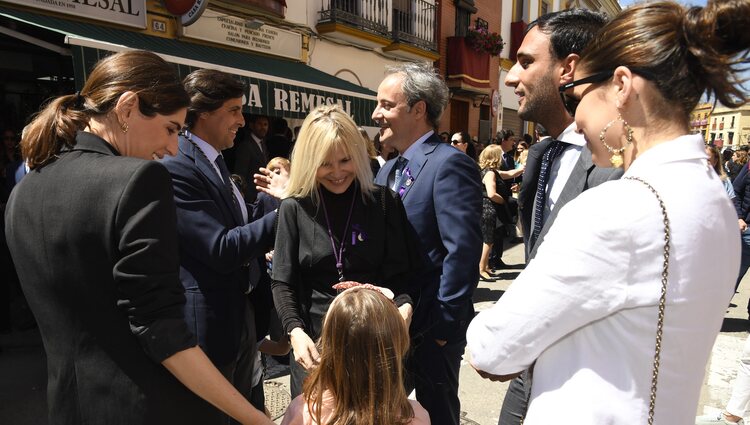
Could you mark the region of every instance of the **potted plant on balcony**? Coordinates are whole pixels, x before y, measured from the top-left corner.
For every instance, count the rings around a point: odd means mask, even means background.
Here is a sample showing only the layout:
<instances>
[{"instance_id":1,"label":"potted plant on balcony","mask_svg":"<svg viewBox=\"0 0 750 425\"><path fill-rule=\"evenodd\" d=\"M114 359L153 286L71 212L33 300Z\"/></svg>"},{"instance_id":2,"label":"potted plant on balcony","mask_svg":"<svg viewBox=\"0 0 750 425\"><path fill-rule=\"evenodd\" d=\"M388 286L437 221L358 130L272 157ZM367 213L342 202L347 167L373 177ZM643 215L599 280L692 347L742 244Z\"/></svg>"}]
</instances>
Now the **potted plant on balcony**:
<instances>
[{"instance_id":1,"label":"potted plant on balcony","mask_svg":"<svg viewBox=\"0 0 750 425\"><path fill-rule=\"evenodd\" d=\"M466 38L468 43L475 51L488 53L491 56L499 56L501 53L505 44L501 36L495 32L490 32L486 26L478 25L473 27L469 27L466 34Z\"/></svg>"}]
</instances>

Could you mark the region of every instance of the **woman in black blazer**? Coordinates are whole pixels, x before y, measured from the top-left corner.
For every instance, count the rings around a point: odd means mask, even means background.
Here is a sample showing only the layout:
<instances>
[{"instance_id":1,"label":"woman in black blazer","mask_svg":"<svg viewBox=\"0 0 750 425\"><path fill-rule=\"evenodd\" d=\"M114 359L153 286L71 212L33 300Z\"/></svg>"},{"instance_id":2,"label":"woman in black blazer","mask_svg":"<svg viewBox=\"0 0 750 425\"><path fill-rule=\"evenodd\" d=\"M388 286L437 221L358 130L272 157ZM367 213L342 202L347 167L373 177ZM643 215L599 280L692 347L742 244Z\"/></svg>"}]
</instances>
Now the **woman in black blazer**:
<instances>
[{"instance_id":1,"label":"woman in black blazer","mask_svg":"<svg viewBox=\"0 0 750 425\"><path fill-rule=\"evenodd\" d=\"M12 193L6 212L7 239L25 293L39 325L48 359L48 399L50 424L213 424L221 417L210 403L244 423L272 423L253 407L221 376L196 344L183 319L184 294L178 278L176 217L170 176L161 164L150 160L176 152L177 131L182 127L189 99L171 66L150 52L132 51L112 55L98 62L80 93L60 97L50 102L28 126L21 144L23 156L31 170Z\"/></svg>"}]
</instances>

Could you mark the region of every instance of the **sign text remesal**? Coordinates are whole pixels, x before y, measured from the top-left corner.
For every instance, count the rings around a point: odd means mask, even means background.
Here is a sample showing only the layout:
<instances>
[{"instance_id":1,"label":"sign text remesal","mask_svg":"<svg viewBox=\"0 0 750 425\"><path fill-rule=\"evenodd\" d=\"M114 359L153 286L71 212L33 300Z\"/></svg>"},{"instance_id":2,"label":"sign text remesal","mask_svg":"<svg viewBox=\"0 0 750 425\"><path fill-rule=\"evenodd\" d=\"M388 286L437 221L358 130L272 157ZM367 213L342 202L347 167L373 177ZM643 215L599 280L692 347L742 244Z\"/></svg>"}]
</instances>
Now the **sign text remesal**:
<instances>
[{"instance_id":1,"label":"sign text remesal","mask_svg":"<svg viewBox=\"0 0 750 425\"><path fill-rule=\"evenodd\" d=\"M273 88L273 110L286 112L301 113L305 114L319 106L336 104L340 105L347 114L351 114L352 101L333 97L278 88ZM250 84L248 87L248 94L246 97L246 105L251 108L264 109L263 100L260 94L260 87L256 84Z\"/></svg>"},{"instance_id":2,"label":"sign text remesal","mask_svg":"<svg viewBox=\"0 0 750 425\"><path fill-rule=\"evenodd\" d=\"M5 0L8 2L34 8L98 20L108 22L114 22L121 24L144 29L146 28L146 0Z\"/></svg>"}]
</instances>

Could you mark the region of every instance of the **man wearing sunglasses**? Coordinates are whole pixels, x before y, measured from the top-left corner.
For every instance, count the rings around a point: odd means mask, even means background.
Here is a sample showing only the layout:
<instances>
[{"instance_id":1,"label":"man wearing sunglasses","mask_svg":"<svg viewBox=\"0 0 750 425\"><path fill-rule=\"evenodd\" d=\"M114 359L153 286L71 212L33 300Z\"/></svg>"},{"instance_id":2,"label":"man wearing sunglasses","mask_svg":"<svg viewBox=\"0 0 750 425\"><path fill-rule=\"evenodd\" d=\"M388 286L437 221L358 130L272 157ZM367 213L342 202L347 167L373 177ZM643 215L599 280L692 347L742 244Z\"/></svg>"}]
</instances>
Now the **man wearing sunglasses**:
<instances>
[{"instance_id":1,"label":"man wearing sunglasses","mask_svg":"<svg viewBox=\"0 0 750 425\"><path fill-rule=\"evenodd\" d=\"M517 55L517 61L506 76L505 84L513 88L519 99L518 115L521 119L542 124L551 137L530 147L518 200L520 217L522 222L527 263L533 258L561 208L586 189L622 175L622 169L603 169L594 166L583 135L577 133L572 113L574 104L570 99L561 100L559 87L572 81L579 54L606 21L606 16L584 9L572 9L544 15L529 25ZM505 398L499 421L500 425L518 425L526 412L531 387L528 371L512 381ZM566 105L572 107L570 112L566 109Z\"/></svg>"}]
</instances>

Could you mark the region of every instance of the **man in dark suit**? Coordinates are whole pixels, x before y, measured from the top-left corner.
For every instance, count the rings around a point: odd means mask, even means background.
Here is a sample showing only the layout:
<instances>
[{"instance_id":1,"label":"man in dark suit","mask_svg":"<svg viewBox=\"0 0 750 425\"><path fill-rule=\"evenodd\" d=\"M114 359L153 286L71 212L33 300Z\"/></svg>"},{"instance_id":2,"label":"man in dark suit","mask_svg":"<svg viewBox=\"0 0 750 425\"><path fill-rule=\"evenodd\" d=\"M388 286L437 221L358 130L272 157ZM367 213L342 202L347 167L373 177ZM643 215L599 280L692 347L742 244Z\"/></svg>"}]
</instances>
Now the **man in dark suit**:
<instances>
[{"instance_id":1,"label":"man in dark suit","mask_svg":"<svg viewBox=\"0 0 750 425\"><path fill-rule=\"evenodd\" d=\"M518 114L521 119L541 123L557 139L548 138L530 146L518 200L520 216L522 223L527 262L533 259L546 234L563 206L585 190L608 180L618 178L623 174L621 169L595 167L583 136L577 133L573 118L566 110L558 93L558 87L573 80L574 71L582 49L587 45L598 29L606 23L606 16L583 9L571 9L544 15L530 24L517 54L517 62L506 75L505 84L513 88L520 99ZM524 385L530 375L525 373L512 382L506 395L499 421L502 425L519 424L526 412L530 385ZM540 184L540 176L547 157L547 181Z\"/></svg>"},{"instance_id":2,"label":"man in dark suit","mask_svg":"<svg viewBox=\"0 0 750 425\"><path fill-rule=\"evenodd\" d=\"M253 175L258 172L259 168L266 167L269 160L269 151L265 140L269 129L269 119L265 116L251 116L249 120L248 130L248 136L238 143L235 149L235 155L233 173L240 175L246 184L245 200L249 203L255 202L258 193L253 183Z\"/></svg>"},{"instance_id":3,"label":"man in dark suit","mask_svg":"<svg viewBox=\"0 0 750 425\"><path fill-rule=\"evenodd\" d=\"M237 130L244 125L242 110L243 83L220 71L203 69L190 73L183 82L191 100L186 119L187 128L179 138L179 149L177 155L163 161L172 177L174 187L180 247L180 279L186 291L185 318L189 328L196 336L199 344L222 373L247 399L251 399L252 378L256 341L253 311L246 296L261 275L256 258L269 250L273 243L275 214L270 213L254 222L248 223L248 211L242 195L231 179L220 151L232 147ZM255 406L262 411L264 406Z\"/></svg>"},{"instance_id":4,"label":"man in dark suit","mask_svg":"<svg viewBox=\"0 0 750 425\"><path fill-rule=\"evenodd\" d=\"M466 342L466 329L474 314L472 295L478 281L478 265L482 243L479 226L481 211L480 175L475 163L467 156L445 143L434 133L448 99L448 88L431 67L417 64L405 64L390 69L378 89L378 104L372 116L380 127L380 141L394 147L400 154L398 158L388 161L377 174L376 183L389 186L401 195L409 222L416 234L426 264L413 288L414 310L410 329L413 351L407 362L407 371L413 380L418 401L428 410L433 424L458 424L460 413L458 395L458 373ZM407 321L411 314L411 304L400 309Z\"/></svg>"}]
</instances>

